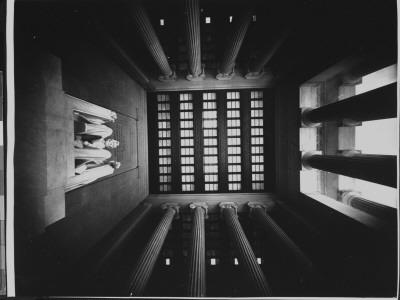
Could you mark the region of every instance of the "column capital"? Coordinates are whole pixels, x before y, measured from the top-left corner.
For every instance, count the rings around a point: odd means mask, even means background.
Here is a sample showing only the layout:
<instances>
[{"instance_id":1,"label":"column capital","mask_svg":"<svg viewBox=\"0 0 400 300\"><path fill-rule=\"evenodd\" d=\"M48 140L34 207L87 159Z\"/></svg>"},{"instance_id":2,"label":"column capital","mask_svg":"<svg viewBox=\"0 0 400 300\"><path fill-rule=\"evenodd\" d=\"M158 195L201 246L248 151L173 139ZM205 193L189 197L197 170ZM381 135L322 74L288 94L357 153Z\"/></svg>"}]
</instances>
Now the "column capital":
<instances>
[{"instance_id":1,"label":"column capital","mask_svg":"<svg viewBox=\"0 0 400 300\"><path fill-rule=\"evenodd\" d=\"M342 83L344 85L353 85L351 86L357 85L362 83L362 77L355 77L355 76L350 73L352 72L345 72L347 73L343 73L341 77Z\"/></svg>"},{"instance_id":2,"label":"column capital","mask_svg":"<svg viewBox=\"0 0 400 300\"><path fill-rule=\"evenodd\" d=\"M264 66L259 72L255 71L250 71L250 70L249 66L247 72L248 72L245 76L246 79L252 80L259 79L262 77L268 77L268 75L271 79L273 76L272 71L268 68L265 69ZM265 76L263 75L267 75Z\"/></svg>"},{"instance_id":3,"label":"column capital","mask_svg":"<svg viewBox=\"0 0 400 300\"><path fill-rule=\"evenodd\" d=\"M188 79L186 80L193 81L202 81L206 78L205 71L205 64L201 64L201 73L197 76L193 76L193 75L189 73L186 78Z\"/></svg>"},{"instance_id":4,"label":"column capital","mask_svg":"<svg viewBox=\"0 0 400 300\"><path fill-rule=\"evenodd\" d=\"M167 209L171 209L175 211L175 219L178 219L179 217L179 213L180 205L177 203L165 203L161 205L161 209L163 210Z\"/></svg>"},{"instance_id":5,"label":"column capital","mask_svg":"<svg viewBox=\"0 0 400 300\"><path fill-rule=\"evenodd\" d=\"M302 107L301 110L301 119L302 127L320 127L323 125L320 123L316 123L310 120L309 117L309 113L315 109L317 108L315 107Z\"/></svg>"},{"instance_id":6,"label":"column capital","mask_svg":"<svg viewBox=\"0 0 400 300\"><path fill-rule=\"evenodd\" d=\"M234 70L234 66L233 64L232 69L230 73L220 73L220 71L216 77L218 80L230 80L236 75Z\"/></svg>"},{"instance_id":7,"label":"column capital","mask_svg":"<svg viewBox=\"0 0 400 300\"><path fill-rule=\"evenodd\" d=\"M301 161L302 165L303 168L307 170L311 170L314 168L312 167L311 167L308 161L309 158L314 155L322 155L322 151L307 151L309 152L302 153Z\"/></svg>"},{"instance_id":8,"label":"column capital","mask_svg":"<svg viewBox=\"0 0 400 300\"><path fill-rule=\"evenodd\" d=\"M208 217L208 205L206 203L202 202L194 202L189 205L190 210L192 211L196 208L199 207L203 209L205 218L206 220Z\"/></svg>"},{"instance_id":9,"label":"column capital","mask_svg":"<svg viewBox=\"0 0 400 300\"><path fill-rule=\"evenodd\" d=\"M348 205L352 204L351 203L351 200L355 197L361 197L361 196L360 192L355 191L351 190L347 191L343 191L341 197L342 195L342 202Z\"/></svg>"},{"instance_id":10,"label":"column capital","mask_svg":"<svg viewBox=\"0 0 400 300\"><path fill-rule=\"evenodd\" d=\"M247 205L249 208L249 216L252 216L253 210L258 207L263 209L265 213L267 208L267 207L268 206L260 202L248 202Z\"/></svg>"},{"instance_id":11,"label":"column capital","mask_svg":"<svg viewBox=\"0 0 400 300\"><path fill-rule=\"evenodd\" d=\"M248 72L245 76L246 79L254 80L255 79L259 79L263 76L265 72L264 73L264 69L261 70L263 71L257 72Z\"/></svg>"},{"instance_id":12,"label":"column capital","mask_svg":"<svg viewBox=\"0 0 400 300\"><path fill-rule=\"evenodd\" d=\"M352 127L361 126L363 122L355 120L350 118L346 118L341 121L342 125L342 126L347 127Z\"/></svg>"},{"instance_id":13,"label":"column capital","mask_svg":"<svg viewBox=\"0 0 400 300\"><path fill-rule=\"evenodd\" d=\"M234 202L221 202L219 205L221 213L222 215L222 211L226 208L230 208L234 209L236 215L237 215L237 211L238 207L236 203Z\"/></svg>"},{"instance_id":14,"label":"column capital","mask_svg":"<svg viewBox=\"0 0 400 300\"><path fill-rule=\"evenodd\" d=\"M171 65L172 72L171 74L166 76L162 75L159 76L158 79L163 82L172 82L176 81L177 78L176 73L176 67L175 65Z\"/></svg>"},{"instance_id":15,"label":"column capital","mask_svg":"<svg viewBox=\"0 0 400 300\"><path fill-rule=\"evenodd\" d=\"M350 157L357 155L363 154L361 150L338 150L338 155Z\"/></svg>"}]
</instances>

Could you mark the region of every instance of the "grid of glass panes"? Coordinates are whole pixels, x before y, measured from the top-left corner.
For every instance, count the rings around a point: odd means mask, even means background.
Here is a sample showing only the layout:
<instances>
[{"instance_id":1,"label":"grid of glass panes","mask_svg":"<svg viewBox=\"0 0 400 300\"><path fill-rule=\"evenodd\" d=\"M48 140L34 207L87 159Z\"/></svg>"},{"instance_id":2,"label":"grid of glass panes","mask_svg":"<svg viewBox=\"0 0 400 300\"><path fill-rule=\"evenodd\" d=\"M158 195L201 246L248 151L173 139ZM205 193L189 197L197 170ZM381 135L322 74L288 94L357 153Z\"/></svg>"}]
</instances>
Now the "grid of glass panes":
<instances>
[{"instance_id":1,"label":"grid of glass panes","mask_svg":"<svg viewBox=\"0 0 400 300\"><path fill-rule=\"evenodd\" d=\"M159 145L158 149L159 153L159 188L160 192L167 192L171 191L172 187L172 170L171 147L171 125L170 106L169 95L163 94L158 94L157 97L158 123L158 141Z\"/></svg>"},{"instance_id":2,"label":"grid of glass panes","mask_svg":"<svg viewBox=\"0 0 400 300\"><path fill-rule=\"evenodd\" d=\"M263 108L263 91L251 91L251 157L252 179L252 190L264 190L264 139Z\"/></svg>"},{"instance_id":3,"label":"grid of glass panes","mask_svg":"<svg viewBox=\"0 0 400 300\"><path fill-rule=\"evenodd\" d=\"M204 147L204 155L203 159L204 173L205 191L218 191L218 152L217 119L217 106L216 93L203 93L203 125Z\"/></svg>"},{"instance_id":4,"label":"grid of glass panes","mask_svg":"<svg viewBox=\"0 0 400 300\"><path fill-rule=\"evenodd\" d=\"M228 189L231 191L240 191L242 178L241 177L241 136L240 103L240 96L239 92L227 92L227 128L228 150Z\"/></svg>"},{"instance_id":5,"label":"grid of glass panes","mask_svg":"<svg viewBox=\"0 0 400 300\"><path fill-rule=\"evenodd\" d=\"M195 187L194 183L195 179L194 156L194 128L193 107L192 94L188 93L183 93L185 94L180 94L180 136L181 166L182 192L194 191Z\"/></svg>"}]
</instances>

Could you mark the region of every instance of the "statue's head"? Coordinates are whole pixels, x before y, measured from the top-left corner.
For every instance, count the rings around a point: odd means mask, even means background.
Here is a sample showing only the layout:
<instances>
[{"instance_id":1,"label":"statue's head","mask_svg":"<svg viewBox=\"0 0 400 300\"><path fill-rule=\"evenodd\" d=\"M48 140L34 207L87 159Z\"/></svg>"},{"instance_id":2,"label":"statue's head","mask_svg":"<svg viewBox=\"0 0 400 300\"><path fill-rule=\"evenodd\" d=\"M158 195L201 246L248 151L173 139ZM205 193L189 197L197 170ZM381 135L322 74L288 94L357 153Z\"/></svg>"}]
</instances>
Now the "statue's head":
<instances>
[{"instance_id":1,"label":"statue's head","mask_svg":"<svg viewBox=\"0 0 400 300\"><path fill-rule=\"evenodd\" d=\"M112 139L107 139L105 142L105 147L108 148L115 148L119 146L119 141Z\"/></svg>"},{"instance_id":2,"label":"statue's head","mask_svg":"<svg viewBox=\"0 0 400 300\"><path fill-rule=\"evenodd\" d=\"M112 111L111 112L110 117L111 115L111 121L114 122L115 122L116 118L117 120L117 116L116 112Z\"/></svg>"}]
</instances>

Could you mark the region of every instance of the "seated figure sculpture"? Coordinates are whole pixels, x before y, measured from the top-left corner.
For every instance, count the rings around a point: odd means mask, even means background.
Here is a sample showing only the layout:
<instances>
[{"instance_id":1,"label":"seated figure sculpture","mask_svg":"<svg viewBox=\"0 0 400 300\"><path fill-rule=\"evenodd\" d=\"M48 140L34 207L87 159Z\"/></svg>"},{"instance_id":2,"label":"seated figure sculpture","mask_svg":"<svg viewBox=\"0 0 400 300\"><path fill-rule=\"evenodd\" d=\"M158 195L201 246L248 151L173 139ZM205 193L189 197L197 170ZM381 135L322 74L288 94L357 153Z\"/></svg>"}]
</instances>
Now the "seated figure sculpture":
<instances>
[{"instance_id":1,"label":"seated figure sculpture","mask_svg":"<svg viewBox=\"0 0 400 300\"><path fill-rule=\"evenodd\" d=\"M87 148L74 148L74 154L75 160L77 159L91 161L95 161L100 162L109 159L112 155L110 151L103 149L99 149L93 148L95 149Z\"/></svg>"},{"instance_id":2,"label":"seated figure sculpture","mask_svg":"<svg viewBox=\"0 0 400 300\"><path fill-rule=\"evenodd\" d=\"M110 128L104 125L86 123L78 121L74 121L74 130L75 134L84 135L88 135L97 136L103 138L110 136L113 132L114 131Z\"/></svg>"},{"instance_id":3,"label":"seated figure sculpture","mask_svg":"<svg viewBox=\"0 0 400 300\"><path fill-rule=\"evenodd\" d=\"M100 178L110 175L114 173L115 169L117 169L121 166L120 162L111 161L107 162L100 162L98 163L92 162L85 164L83 164L77 175L69 178L65 190L68 191L75 189L81 186L86 185Z\"/></svg>"},{"instance_id":4,"label":"seated figure sculpture","mask_svg":"<svg viewBox=\"0 0 400 300\"><path fill-rule=\"evenodd\" d=\"M106 148L111 149L115 148L119 145L119 141L112 139L108 139L106 140L103 138L88 140L83 140L81 135L76 135L75 138L74 143L74 147L84 149L82 148L93 149L102 149Z\"/></svg>"},{"instance_id":5,"label":"seated figure sculpture","mask_svg":"<svg viewBox=\"0 0 400 300\"><path fill-rule=\"evenodd\" d=\"M111 122L115 122L117 118L117 114L113 111L109 111L109 116L106 118L89 114L84 112L74 112L74 120L86 123L95 124L101 125L111 121Z\"/></svg>"}]
</instances>

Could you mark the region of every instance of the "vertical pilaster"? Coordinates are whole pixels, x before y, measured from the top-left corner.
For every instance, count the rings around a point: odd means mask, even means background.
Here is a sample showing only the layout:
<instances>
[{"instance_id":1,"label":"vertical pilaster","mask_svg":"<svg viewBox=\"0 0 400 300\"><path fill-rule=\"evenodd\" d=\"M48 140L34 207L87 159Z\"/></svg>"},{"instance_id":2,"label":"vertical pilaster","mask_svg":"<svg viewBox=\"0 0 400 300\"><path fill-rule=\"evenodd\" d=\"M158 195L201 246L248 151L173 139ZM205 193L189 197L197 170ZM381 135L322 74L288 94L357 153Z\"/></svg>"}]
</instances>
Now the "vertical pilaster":
<instances>
[{"instance_id":1,"label":"vertical pilaster","mask_svg":"<svg viewBox=\"0 0 400 300\"><path fill-rule=\"evenodd\" d=\"M204 203L192 203L190 207L192 211L192 231L188 256L188 267L186 291L186 296L191 297L206 297L206 268L205 245L205 218L207 214L208 205Z\"/></svg>"},{"instance_id":2,"label":"vertical pilaster","mask_svg":"<svg viewBox=\"0 0 400 300\"><path fill-rule=\"evenodd\" d=\"M189 74L186 78L191 81L196 81L203 80L205 77L204 70L201 69L205 67L201 63L201 53L200 30L200 11L199 0L185 0L185 16L186 38L187 49L189 70Z\"/></svg>"},{"instance_id":3,"label":"vertical pilaster","mask_svg":"<svg viewBox=\"0 0 400 300\"><path fill-rule=\"evenodd\" d=\"M148 15L141 1L127 1L127 9L131 16L131 18L136 25L137 29L139 33L143 39L147 48L152 56L154 60L160 69L162 74L159 78L159 80L164 81L172 81L176 80L176 76L174 71L169 64L166 56L163 50L160 42L151 23Z\"/></svg>"},{"instance_id":4,"label":"vertical pilaster","mask_svg":"<svg viewBox=\"0 0 400 300\"><path fill-rule=\"evenodd\" d=\"M161 205L164 211L161 219L145 247L138 260L135 268L129 278L126 294L129 296L140 296L144 293L150 277L164 242L173 219L179 212L179 205L175 203Z\"/></svg>"},{"instance_id":5,"label":"vertical pilaster","mask_svg":"<svg viewBox=\"0 0 400 300\"><path fill-rule=\"evenodd\" d=\"M260 296L271 296L271 290L267 281L256 259L256 257L252 249L238 220L237 211L237 205L233 202L224 202L219 204L221 209L221 213L226 223L230 237L233 243L238 256L239 264L243 266L245 272L254 291L255 295Z\"/></svg>"},{"instance_id":6,"label":"vertical pilaster","mask_svg":"<svg viewBox=\"0 0 400 300\"><path fill-rule=\"evenodd\" d=\"M249 5L244 9L243 15L239 16L234 28L231 36L227 43L226 47L221 64L219 68L219 73L216 78L219 80L229 80L233 78L235 74L234 69L235 61L245 36L250 23L253 10L253 6ZM235 24L235 19L233 21Z\"/></svg>"}]
</instances>

